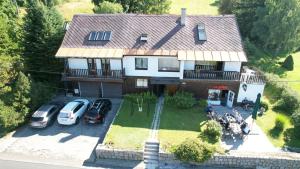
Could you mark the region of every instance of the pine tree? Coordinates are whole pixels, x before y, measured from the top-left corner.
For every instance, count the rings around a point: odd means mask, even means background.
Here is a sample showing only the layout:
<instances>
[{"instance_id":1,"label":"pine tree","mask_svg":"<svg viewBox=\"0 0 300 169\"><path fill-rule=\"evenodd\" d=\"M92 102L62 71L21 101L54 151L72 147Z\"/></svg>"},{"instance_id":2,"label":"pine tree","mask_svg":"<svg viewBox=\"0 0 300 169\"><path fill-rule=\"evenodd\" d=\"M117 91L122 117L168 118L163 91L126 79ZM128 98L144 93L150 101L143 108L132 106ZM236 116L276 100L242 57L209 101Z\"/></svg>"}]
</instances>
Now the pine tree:
<instances>
[{"instance_id":1,"label":"pine tree","mask_svg":"<svg viewBox=\"0 0 300 169\"><path fill-rule=\"evenodd\" d=\"M48 71L58 71L57 68L62 68L62 64L61 66L54 57L55 54L60 45L61 41L63 37L63 20L61 16L54 7L47 7L43 5L43 4L36 0L32 0L28 2L27 9L27 14L24 19L24 27L23 25L24 35L23 42L24 50L23 54L25 62L26 69L37 71L41 70ZM50 78L43 74L35 73L33 71L32 76L35 79L46 80Z\"/></svg>"}]
</instances>

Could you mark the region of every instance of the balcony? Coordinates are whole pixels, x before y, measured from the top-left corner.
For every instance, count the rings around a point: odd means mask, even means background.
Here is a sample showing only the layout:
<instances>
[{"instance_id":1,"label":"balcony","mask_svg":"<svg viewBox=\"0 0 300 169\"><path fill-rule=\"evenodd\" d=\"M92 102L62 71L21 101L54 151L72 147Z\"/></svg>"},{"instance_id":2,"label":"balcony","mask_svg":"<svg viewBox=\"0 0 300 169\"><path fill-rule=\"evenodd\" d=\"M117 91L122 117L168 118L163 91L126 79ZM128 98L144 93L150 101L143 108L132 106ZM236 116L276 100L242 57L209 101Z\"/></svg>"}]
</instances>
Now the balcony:
<instances>
[{"instance_id":1,"label":"balcony","mask_svg":"<svg viewBox=\"0 0 300 169\"><path fill-rule=\"evenodd\" d=\"M98 69L94 70L84 69L66 69L64 73L63 74L62 79L66 81L73 80L82 80L91 81L110 80L121 80L123 77L124 70L108 70Z\"/></svg>"},{"instance_id":2,"label":"balcony","mask_svg":"<svg viewBox=\"0 0 300 169\"><path fill-rule=\"evenodd\" d=\"M212 80L218 80L235 81L239 81L240 79L240 72L232 71L218 71L200 70L185 70L184 72L184 76L182 76L186 79L195 79Z\"/></svg>"}]
</instances>

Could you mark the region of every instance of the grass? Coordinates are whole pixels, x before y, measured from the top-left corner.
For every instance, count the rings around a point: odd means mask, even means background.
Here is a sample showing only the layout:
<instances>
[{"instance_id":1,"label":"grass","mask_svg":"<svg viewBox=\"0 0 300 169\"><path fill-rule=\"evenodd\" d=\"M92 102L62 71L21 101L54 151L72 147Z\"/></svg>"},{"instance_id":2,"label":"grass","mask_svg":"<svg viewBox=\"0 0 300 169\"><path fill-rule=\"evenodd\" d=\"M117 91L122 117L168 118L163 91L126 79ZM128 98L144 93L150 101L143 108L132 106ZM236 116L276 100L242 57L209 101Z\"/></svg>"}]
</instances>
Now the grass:
<instances>
[{"instance_id":1,"label":"grass","mask_svg":"<svg viewBox=\"0 0 300 169\"><path fill-rule=\"evenodd\" d=\"M171 0L172 4L171 3L170 13L173 14L180 14L181 12L181 8L187 8L187 14L192 15L200 14L201 15L217 15L219 14L218 9L218 1L216 0Z\"/></svg>"},{"instance_id":2,"label":"grass","mask_svg":"<svg viewBox=\"0 0 300 169\"><path fill-rule=\"evenodd\" d=\"M190 138L196 138L199 136L200 130L200 123L204 123L207 119L206 115L203 110L204 110L204 108L196 107L189 109L179 109L171 105L164 105L164 107L161 116L160 122L159 139L163 149L168 152L170 152L173 146L177 145L184 141L185 139Z\"/></svg>"},{"instance_id":3,"label":"grass","mask_svg":"<svg viewBox=\"0 0 300 169\"><path fill-rule=\"evenodd\" d=\"M290 82L289 85L290 87L296 91L300 96L300 52L296 53L292 55L294 60L294 69L295 70L286 72L286 76L282 78L287 80L289 81L294 81L298 80L298 82Z\"/></svg>"},{"instance_id":4,"label":"grass","mask_svg":"<svg viewBox=\"0 0 300 169\"><path fill-rule=\"evenodd\" d=\"M89 14L94 13L93 10L94 4L90 1L92 0L70 0L68 1L63 3L57 6L58 11L60 12L67 21L71 21L74 14L85 13Z\"/></svg>"},{"instance_id":5,"label":"grass","mask_svg":"<svg viewBox=\"0 0 300 169\"><path fill-rule=\"evenodd\" d=\"M105 138L104 143L110 145L115 148L121 149L142 150L144 142L149 136L149 133L155 109L155 104L150 106L150 112L148 116L146 111L147 109L145 104L143 107L143 112L137 112L137 105L134 106L134 112L132 116L131 111L131 103L125 99L118 115L117 116L108 133Z\"/></svg>"},{"instance_id":6,"label":"grass","mask_svg":"<svg viewBox=\"0 0 300 169\"><path fill-rule=\"evenodd\" d=\"M265 97L262 99L265 101L269 104L269 109L262 117L258 116L256 123L257 123L267 136L268 138L274 146L278 147L282 147L286 145L288 146L295 147L299 147L300 149L300 139L299 134L296 133L298 132L295 132L293 124L291 122L291 116L284 113L275 112L272 108L274 104L276 101L273 96L274 96L273 89L268 86L268 87L265 88ZM285 123L285 125L283 129L283 131L281 131L275 128L275 122L277 117L279 117L283 119ZM287 136L291 139L285 139L285 136Z\"/></svg>"}]
</instances>

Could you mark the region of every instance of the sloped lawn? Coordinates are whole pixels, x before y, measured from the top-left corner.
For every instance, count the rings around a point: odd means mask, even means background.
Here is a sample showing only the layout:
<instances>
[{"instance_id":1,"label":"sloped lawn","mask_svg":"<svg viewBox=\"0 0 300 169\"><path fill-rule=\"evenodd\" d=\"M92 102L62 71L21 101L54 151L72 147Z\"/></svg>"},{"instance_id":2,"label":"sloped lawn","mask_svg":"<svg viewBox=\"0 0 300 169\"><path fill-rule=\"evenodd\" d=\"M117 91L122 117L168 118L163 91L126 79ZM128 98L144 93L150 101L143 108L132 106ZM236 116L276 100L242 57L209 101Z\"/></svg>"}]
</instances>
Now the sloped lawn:
<instances>
[{"instance_id":1,"label":"sloped lawn","mask_svg":"<svg viewBox=\"0 0 300 169\"><path fill-rule=\"evenodd\" d=\"M194 15L198 14L203 15L218 15L218 0L171 0L170 13L173 14L180 14L181 12L181 8L187 8L187 14L190 15Z\"/></svg>"},{"instance_id":2,"label":"sloped lawn","mask_svg":"<svg viewBox=\"0 0 300 169\"><path fill-rule=\"evenodd\" d=\"M144 142L146 141L149 136L150 129L153 117L155 110L155 103L150 106L150 112L147 116L147 107L145 103L143 106L143 112L138 112L136 104L134 107L134 112L135 113L131 114L131 105L129 101L125 100L124 101L119 113L116 118L109 131L105 138L104 143L118 149L123 149L142 150Z\"/></svg>"},{"instance_id":3,"label":"sloped lawn","mask_svg":"<svg viewBox=\"0 0 300 169\"><path fill-rule=\"evenodd\" d=\"M198 106L188 109L179 109L177 108L173 105L167 105L165 104L161 115L160 118L159 141L160 139L161 148L167 152L171 151L172 147L179 144L188 138L196 138L199 136L200 132L200 123L202 123L203 124L207 119L205 111L204 113L204 108Z\"/></svg>"}]
</instances>

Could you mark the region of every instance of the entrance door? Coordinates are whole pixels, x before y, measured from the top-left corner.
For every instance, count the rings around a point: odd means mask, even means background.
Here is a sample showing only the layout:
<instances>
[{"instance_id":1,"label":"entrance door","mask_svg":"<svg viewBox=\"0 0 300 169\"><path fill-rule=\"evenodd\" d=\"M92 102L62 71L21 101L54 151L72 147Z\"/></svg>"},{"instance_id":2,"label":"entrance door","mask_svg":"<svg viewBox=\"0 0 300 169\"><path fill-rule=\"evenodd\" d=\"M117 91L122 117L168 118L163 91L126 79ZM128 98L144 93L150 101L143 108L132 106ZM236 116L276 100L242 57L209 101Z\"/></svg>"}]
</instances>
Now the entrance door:
<instances>
[{"instance_id":1,"label":"entrance door","mask_svg":"<svg viewBox=\"0 0 300 169\"><path fill-rule=\"evenodd\" d=\"M110 71L110 60L108 59L101 59L101 65L102 71L104 76L108 76Z\"/></svg>"},{"instance_id":2,"label":"entrance door","mask_svg":"<svg viewBox=\"0 0 300 169\"><path fill-rule=\"evenodd\" d=\"M165 85L161 84L154 84L153 87L153 91L156 96L160 96L164 94Z\"/></svg>"},{"instance_id":3,"label":"entrance door","mask_svg":"<svg viewBox=\"0 0 300 169\"><path fill-rule=\"evenodd\" d=\"M230 90L228 93L227 102L227 106L231 108L233 107L233 105L235 94L234 92Z\"/></svg>"},{"instance_id":4,"label":"entrance door","mask_svg":"<svg viewBox=\"0 0 300 169\"><path fill-rule=\"evenodd\" d=\"M95 59L90 59L89 57L88 62L89 75L95 75L96 73L96 64Z\"/></svg>"}]
</instances>

